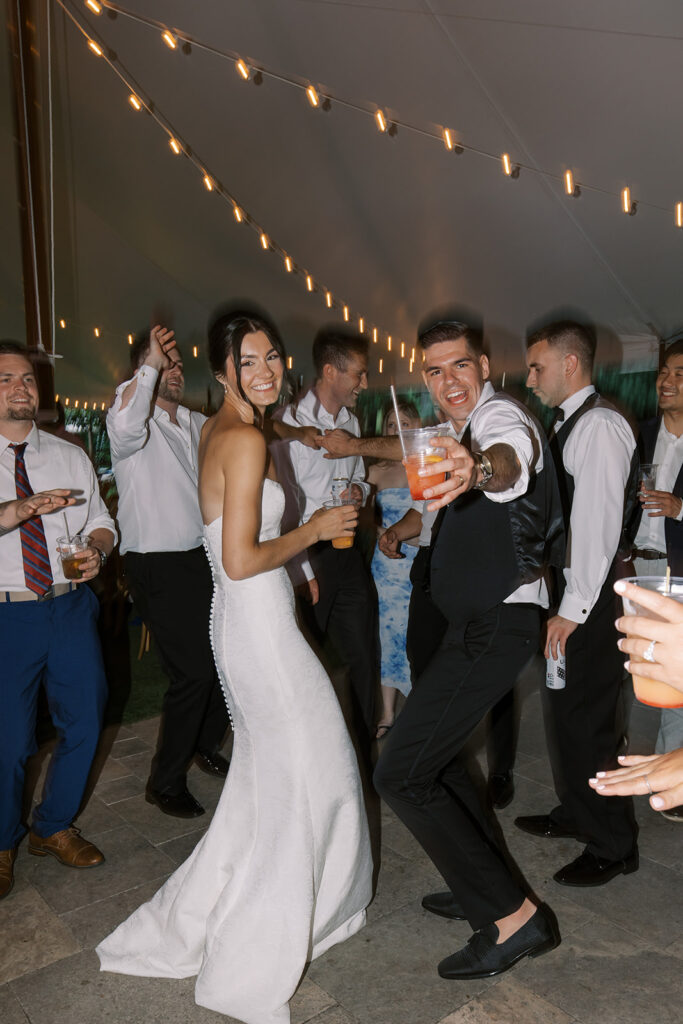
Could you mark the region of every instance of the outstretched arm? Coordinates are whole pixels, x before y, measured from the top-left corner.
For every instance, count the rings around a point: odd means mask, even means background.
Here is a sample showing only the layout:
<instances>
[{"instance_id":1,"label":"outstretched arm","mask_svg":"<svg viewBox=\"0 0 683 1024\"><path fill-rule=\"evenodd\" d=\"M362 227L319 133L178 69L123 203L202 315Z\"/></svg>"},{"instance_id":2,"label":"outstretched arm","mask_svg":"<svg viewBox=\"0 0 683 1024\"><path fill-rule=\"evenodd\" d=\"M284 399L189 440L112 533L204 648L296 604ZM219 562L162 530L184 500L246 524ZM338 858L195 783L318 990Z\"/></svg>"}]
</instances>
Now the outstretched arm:
<instances>
[{"instance_id":1,"label":"outstretched arm","mask_svg":"<svg viewBox=\"0 0 683 1024\"><path fill-rule=\"evenodd\" d=\"M403 456L400 441L397 436L360 438L338 427L321 434L318 440L318 446L325 449L326 453L324 457L328 459L344 458L350 456L357 456L384 459L392 461L401 461Z\"/></svg>"}]
</instances>

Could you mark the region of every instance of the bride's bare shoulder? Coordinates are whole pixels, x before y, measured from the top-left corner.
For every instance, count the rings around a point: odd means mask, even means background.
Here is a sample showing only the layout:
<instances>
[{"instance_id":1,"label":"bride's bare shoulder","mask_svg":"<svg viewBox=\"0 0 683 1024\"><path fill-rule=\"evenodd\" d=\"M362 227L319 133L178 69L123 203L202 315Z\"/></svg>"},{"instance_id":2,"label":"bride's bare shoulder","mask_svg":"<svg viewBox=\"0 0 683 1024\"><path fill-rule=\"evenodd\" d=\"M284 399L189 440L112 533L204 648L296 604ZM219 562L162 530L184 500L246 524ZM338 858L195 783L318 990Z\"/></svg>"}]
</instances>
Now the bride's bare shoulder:
<instances>
[{"instance_id":1,"label":"bride's bare shoulder","mask_svg":"<svg viewBox=\"0 0 683 1024\"><path fill-rule=\"evenodd\" d=\"M216 424L215 428L206 437L206 455L223 461L238 458L247 458L263 455L266 449L265 440L260 430L255 426L240 421L223 425Z\"/></svg>"}]
</instances>

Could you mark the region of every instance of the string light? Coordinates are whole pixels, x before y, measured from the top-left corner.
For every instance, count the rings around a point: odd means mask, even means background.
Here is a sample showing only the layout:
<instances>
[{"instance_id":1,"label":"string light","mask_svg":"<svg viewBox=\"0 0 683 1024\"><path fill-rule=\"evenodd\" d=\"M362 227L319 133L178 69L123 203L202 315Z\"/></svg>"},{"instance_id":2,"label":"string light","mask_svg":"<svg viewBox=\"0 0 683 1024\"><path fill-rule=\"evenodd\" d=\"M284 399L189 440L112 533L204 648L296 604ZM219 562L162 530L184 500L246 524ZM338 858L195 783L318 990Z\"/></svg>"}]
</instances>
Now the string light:
<instances>
[{"instance_id":1,"label":"string light","mask_svg":"<svg viewBox=\"0 0 683 1024\"><path fill-rule=\"evenodd\" d=\"M206 189L210 192L214 190L214 184L211 178L208 174L205 174L203 180Z\"/></svg>"},{"instance_id":2,"label":"string light","mask_svg":"<svg viewBox=\"0 0 683 1024\"><path fill-rule=\"evenodd\" d=\"M381 109L377 109L374 116L378 129L381 133L385 133L387 130L387 124L385 116Z\"/></svg>"},{"instance_id":3,"label":"string light","mask_svg":"<svg viewBox=\"0 0 683 1024\"><path fill-rule=\"evenodd\" d=\"M317 92L313 85L309 85L306 90L306 94L309 102L313 108L317 108L319 105L319 97Z\"/></svg>"},{"instance_id":4,"label":"string light","mask_svg":"<svg viewBox=\"0 0 683 1024\"><path fill-rule=\"evenodd\" d=\"M101 410L104 411L105 409L105 404L103 401L101 404Z\"/></svg>"},{"instance_id":5,"label":"string light","mask_svg":"<svg viewBox=\"0 0 683 1024\"><path fill-rule=\"evenodd\" d=\"M88 40L88 45L90 49L96 56L101 57L103 56L103 51L95 41L91 39Z\"/></svg>"},{"instance_id":6,"label":"string light","mask_svg":"<svg viewBox=\"0 0 683 1024\"><path fill-rule=\"evenodd\" d=\"M129 333L128 336L128 343L131 347L133 344L134 338L132 333Z\"/></svg>"},{"instance_id":7,"label":"string light","mask_svg":"<svg viewBox=\"0 0 683 1024\"><path fill-rule=\"evenodd\" d=\"M260 241L261 245L264 250L268 250L270 246L269 238L265 232L262 232L260 236Z\"/></svg>"},{"instance_id":8,"label":"string light","mask_svg":"<svg viewBox=\"0 0 683 1024\"><path fill-rule=\"evenodd\" d=\"M59 324L60 328L65 329L66 327L66 322L64 319L60 319L59 322Z\"/></svg>"},{"instance_id":9,"label":"string light","mask_svg":"<svg viewBox=\"0 0 683 1024\"><path fill-rule=\"evenodd\" d=\"M244 219L244 215L242 210L238 205L234 205L233 210L233 214L235 219L238 223L242 223Z\"/></svg>"},{"instance_id":10,"label":"string light","mask_svg":"<svg viewBox=\"0 0 683 1024\"><path fill-rule=\"evenodd\" d=\"M287 359L287 369L292 371L293 367L293 358L294 357L290 356Z\"/></svg>"},{"instance_id":11,"label":"string light","mask_svg":"<svg viewBox=\"0 0 683 1024\"><path fill-rule=\"evenodd\" d=\"M85 0L85 4L93 13L97 15L101 14L102 9L100 4L95 0Z\"/></svg>"},{"instance_id":12,"label":"string light","mask_svg":"<svg viewBox=\"0 0 683 1024\"><path fill-rule=\"evenodd\" d=\"M392 350L392 336L388 334L387 339L387 351L391 352Z\"/></svg>"},{"instance_id":13,"label":"string light","mask_svg":"<svg viewBox=\"0 0 683 1024\"><path fill-rule=\"evenodd\" d=\"M174 35L170 31L166 30L162 34L161 38L170 49L175 50L177 47L177 41Z\"/></svg>"},{"instance_id":14,"label":"string light","mask_svg":"<svg viewBox=\"0 0 683 1024\"><path fill-rule=\"evenodd\" d=\"M683 228L683 202L677 202L675 208L675 223L678 228Z\"/></svg>"},{"instance_id":15,"label":"string light","mask_svg":"<svg viewBox=\"0 0 683 1024\"><path fill-rule=\"evenodd\" d=\"M365 318L361 317L359 319L358 330L359 328L359 333L363 334L365 326L364 319Z\"/></svg>"},{"instance_id":16,"label":"string light","mask_svg":"<svg viewBox=\"0 0 683 1024\"><path fill-rule=\"evenodd\" d=\"M621 197L622 211L626 214L631 216L635 215L637 208L637 203L631 199L630 187L625 187L621 193Z\"/></svg>"},{"instance_id":17,"label":"string light","mask_svg":"<svg viewBox=\"0 0 683 1024\"><path fill-rule=\"evenodd\" d=\"M401 341L401 348L400 352L401 358L405 358L405 343Z\"/></svg>"},{"instance_id":18,"label":"string light","mask_svg":"<svg viewBox=\"0 0 683 1024\"><path fill-rule=\"evenodd\" d=\"M308 273L306 276L306 286L308 291L311 292L314 290L314 284L312 276Z\"/></svg>"},{"instance_id":19,"label":"string light","mask_svg":"<svg viewBox=\"0 0 683 1024\"><path fill-rule=\"evenodd\" d=\"M378 340L378 331L377 327L373 327L372 334L372 339L374 344L377 344Z\"/></svg>"},{"instance_id":20,"label":"string light","mask_svg":"<svg viewBox=\"0 0 683 1024\"><path fill-rule=\"evenodd\" d=\"M183 151L178 141L172 136L169 141L169 145L174 154L178 155Z\"/></svg>"},{"instance_id":21,"label":"string light","mask_svg":"<svg viewBox=\"0 0 683 1024\"><path fill-rule=\"evenodd\" d=\"M65 400L65 405L68 406L69 406L70 400L68 396Z\"/></svg>"},{"instance_id":22,"label":"string light","mask_svg":"<svg viewBox=\"0 0 683 1024\"><path fill-rule=\"evenodd\" d=\"M75 408L78 408L79 406L79 400L75 400L74 405Z\"/></svg>"},{"instance_id":23,"label":"string light","mask_svg":"<svg viewBox=\"0 0 683 1024\"><path fill-rule=\"evenodd\" d=\"M56 394L54 399L55 403L59 401L59 394Z\"/></svg>"},{"instance_id":24,"label":"string light","mask_svg":"<svg viewBox=\"0 0 683 1024\"><path fill-rule=\"evenodd\" d=\"M246 81L249 79L250 75L249 69L242 59L238 59L235 63L235 67L239 75Z\"/></svg>"},{"instance_id":25,"label":"string light","mask_svg":"<svg viewBox=\"0 0 683 1024\"><path fill-rule=\"evenodd\" d=\"M289 273L291 273L293 269L293 264L291 258L288 256L286 256L284 261L286 270Z\"/></svg>"},{"instance_id":26,"label":"string light","mask_svg":"<svg viewBox=\"0 0 683 1024\"><path fill-rule=\"evenodd\" d=\"M519 165L513 164L508 153L503 153L501 159L504 174L509 177L514 179L519 177L520 170Z\"/></svg>"},{"instance_id":27,"label":"string light","mask_svg":"<svg viewBox=\"0 0 683 1024\"><path fill-rule=\"evenodd\" d=\"M443 128L443 139L445 147L448 151L452 151L454 147L453 137L451 131L447 128Z\"/></svg>"},{"instance_id":28,"label":"string light","mask_svg":"<svg viewBox=\"0 0 683 1024\"><path fill-rule=\"evenodd\" d=\"M349 322L349 310L348 306L344 305L343 308L343 318L345 322Z\"/></svg>"},{"instance_id":29,"label":"string light","mask_svg":"<svg viewBox=\"0 0 683 1024\"><path fill-rule=\"evenodd\" d=\"M101 337L100 336L100 329L97 327L95 327L94 330L94 336L97 338Z\"/></svg>"},{"instance_id":30,"label":"string light","mask_svg":"<svg viewBox=\"0 0 683 1024\"><path fill-rule=\"evenodd\" d=\"M380 357L378 367L380 375L383 371L383 359L381 358Z\"/></svg>"},{"instance_id":31,"label":"string light","mask_svg":"<svg viewBox=\"0 0 683 1024\"><path fill-rule=\"evenodd\" d=\"M193 346L193 357L196 358L198 357L198 348L197 346Z\"/></svg>"},{"instance_id":32,"label":"string light","mask_svg":"<svg viewBox=\"0 0 683 1024\"><path fill-rule=\"evenodd\" d=\"M88 407L88 403L86 400L83 407L85 411Z\"/></svg>"},{"instance_id":33,"label":"string light","mask_svg":"<svg viewBox=\"0 0 683 1024\"><path fill-rule=\"evenodd\" d=\"M567 169L564 174L564 186L566 194L571 197L577 197L580 193L579 187L575 185L573 174L571 170Z\"/></svg>"},{"instance_id":34,"label":"string light","mask_svg":"<svg viewBox=\"0 0 683 1024\"><path fill-rule=\"evenodd\" d=\"M139 112L142 108L142 104L138 97L133 93L129 95L128 101L132 108Z\"/></svg>"},{"instance_id":35,"label":"string light","mask_svg":"<svg viewBox=\"0 0 683 1024\"><path fill-rule=\"evenodd\" d=\"M327 308L332 308L333 303L333 299L332 294L328 291L326 291L325 296L325 300Z\"/></svg>"},{"instance_id":36,"label":"string light","mask_svg":"<svg viewBox=\"0 0 683 1024\"><path fill-rule=\"evenodd\" d=\"M416 349L413 347L411 350L411 362L414 362L416 357Z\"/></svg>"}]
</instances>

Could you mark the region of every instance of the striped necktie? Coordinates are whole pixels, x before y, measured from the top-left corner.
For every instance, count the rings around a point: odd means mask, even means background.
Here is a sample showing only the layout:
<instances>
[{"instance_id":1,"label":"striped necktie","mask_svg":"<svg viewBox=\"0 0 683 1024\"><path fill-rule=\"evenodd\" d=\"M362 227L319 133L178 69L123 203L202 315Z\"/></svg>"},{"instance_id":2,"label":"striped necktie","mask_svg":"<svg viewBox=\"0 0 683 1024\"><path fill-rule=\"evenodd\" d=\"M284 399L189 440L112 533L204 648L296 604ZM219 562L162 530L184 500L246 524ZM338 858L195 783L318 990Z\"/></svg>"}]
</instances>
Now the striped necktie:
<instances>
[{"instance_id":1,"label":"striped necktie","mask_svg":"<svg viewBox=\"0 0 683 1024\"><path fill-rule=\"evenodd\" d=\"M43 595L53 583L53 578L45 535L41 517L36 515L20 524L20 535L25 579L28 588L39 596ZM15 481L17 498L31 497L34 493L29 482L25 464L24 453L28 443L10 444L9 447L15 451Z\"/></svg>"}]
</instances>

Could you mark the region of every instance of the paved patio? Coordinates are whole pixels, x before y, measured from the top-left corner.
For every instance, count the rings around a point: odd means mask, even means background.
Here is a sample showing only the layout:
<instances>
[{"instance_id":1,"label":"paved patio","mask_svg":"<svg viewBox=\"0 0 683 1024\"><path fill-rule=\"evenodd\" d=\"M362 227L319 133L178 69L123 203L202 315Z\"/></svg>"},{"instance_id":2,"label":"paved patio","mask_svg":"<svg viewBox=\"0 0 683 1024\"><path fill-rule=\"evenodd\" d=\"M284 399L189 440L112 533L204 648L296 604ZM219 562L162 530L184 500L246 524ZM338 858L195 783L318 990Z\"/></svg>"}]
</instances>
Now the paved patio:
<instances>
[{"instance_id":1,"label":"paved patio","mask_svg":"<svg viewBox=\"0 0 683 1024\"><path fill-rule=\"evenodd\" d=\"M522 684L524 695L514 802L498 816L508 847L537 894L555 909L564 941L558 950L538 960L526 960L501 978L464 984L439 979L435 963L468 940L468 925L439 919L420 909L421 894L443 886L435 870L411 836L388 809L375 807L381 826L381 866L376 897L368 912L368 928L331 950L312 965L292 1003L292 1024L629 1024L672 1024L681 1020L683 963L683 828L654 813L643 799L637 801L640 826L641 870L596 889L569 889L552 882L552 873L580 850L574 841L546 841L519 833L512 824L515 815L549 810L553 800L535 669ZM194 1005L192 982L134 978L100 973L93 946L154 891L191 850L208 824L209 816L189 822L165 816L144 801L144 786L157 732L156 718L128 727L110 727L103 737L93 793L78 823L106 854L106 865L93 871L70 871L53 860L30 857L23 844L17 860L15 890L0 906L0 1023L5 1024L208 1024L231 1020ZM631 750L651 751L657 723L655 712L635 704L631 716ZM221 784L192 768L189 786L210 812L215 808ZM33 774L39 778L48 749L38 753Z\"/></svg>"}]
</instances>

